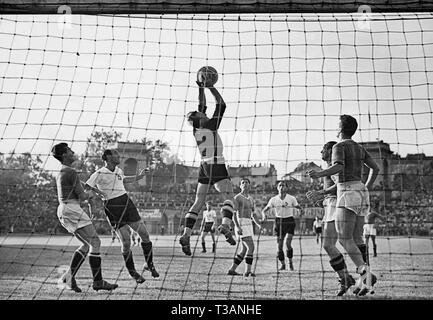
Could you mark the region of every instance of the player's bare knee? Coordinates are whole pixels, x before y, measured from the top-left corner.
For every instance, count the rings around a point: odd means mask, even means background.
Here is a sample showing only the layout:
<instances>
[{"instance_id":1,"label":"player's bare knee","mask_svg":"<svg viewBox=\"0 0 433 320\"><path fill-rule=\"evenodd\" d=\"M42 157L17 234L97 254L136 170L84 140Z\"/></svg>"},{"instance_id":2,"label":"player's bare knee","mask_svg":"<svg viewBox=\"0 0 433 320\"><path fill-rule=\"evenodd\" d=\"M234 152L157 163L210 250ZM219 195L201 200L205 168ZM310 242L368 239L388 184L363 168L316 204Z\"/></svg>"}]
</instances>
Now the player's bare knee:
<instances>
[{"instance_id":1,"label":"player's bare knee","mask_svg":"<svg viewBox=\"0 0 433 320\"><path fill-rule=\"evenodd\" d=\"M143 227L140 227L137 231L138 234L141 240L145 242L149 242L150 241L149 234L145 226L143 224Z\"/></svg>"},{"instance_id":2,"label":"player's bare knee","mask_svg":"<svg viewBox=\"0 0 433 320\"><path fill-rule=\"evenodd\" d=\"M88 250L92 253L99 253L100 248L101 244L100 238L96 236L91 238L90 237L89 242L90 250Z\"/></svg>"},{"instance_id":3,"label":"player's bare knee","mask_svg":"<svg viewBox=\"0 0 433 320\"><path fill-rule=\"evenodd\" d=\"M130 239L123 239L122 243L121 248L122 253L128 253L131 249L131 243Z\"/></svg>"},{"instance_id":4,"label":"player's bare knee","mask_svg":"<svg viewBox=\"0 0 433 320\"><path fill-rule=\"evenodd\" d=\"M90 248L88 244L84 243L77 249L80 251L84 254L87 254L89 252L89 248Z\"/></svg>"},{"instance_id":5,"label":"player's bare knee","mask_svg":"<svg viewBox=\"0 0 433 320\"><path fill-rule=\"evenodd\" d=\"M324 250L326 251L328 255L333 253L332 252L334 251L335 245L331 243L327 242L324 242L323 245Z\"/></svg>"}]
</instances>

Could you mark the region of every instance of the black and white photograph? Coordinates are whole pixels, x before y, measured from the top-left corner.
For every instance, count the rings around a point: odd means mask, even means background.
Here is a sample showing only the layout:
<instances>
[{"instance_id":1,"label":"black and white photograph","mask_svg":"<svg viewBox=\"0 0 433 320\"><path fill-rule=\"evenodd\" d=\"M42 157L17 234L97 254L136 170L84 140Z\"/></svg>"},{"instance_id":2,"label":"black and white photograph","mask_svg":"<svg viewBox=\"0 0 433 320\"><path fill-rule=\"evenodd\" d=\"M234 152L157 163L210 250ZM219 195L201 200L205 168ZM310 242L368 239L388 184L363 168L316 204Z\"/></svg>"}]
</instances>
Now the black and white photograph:
<instances>
[{"instance_id":1,"label":"black and white photograph","mask_svg":"<svg viewBox=\"0 0 433 320\"><path fill-rule=\"evenodd\" d=\"M64 1L0 0L0 300L115 301L177 301L166 305L163 319L257 317L271 310L259 301L387 301L433 300L433 1L374 0L370 1L154 0L86 0Z\"/></svg>"}]
</instances>

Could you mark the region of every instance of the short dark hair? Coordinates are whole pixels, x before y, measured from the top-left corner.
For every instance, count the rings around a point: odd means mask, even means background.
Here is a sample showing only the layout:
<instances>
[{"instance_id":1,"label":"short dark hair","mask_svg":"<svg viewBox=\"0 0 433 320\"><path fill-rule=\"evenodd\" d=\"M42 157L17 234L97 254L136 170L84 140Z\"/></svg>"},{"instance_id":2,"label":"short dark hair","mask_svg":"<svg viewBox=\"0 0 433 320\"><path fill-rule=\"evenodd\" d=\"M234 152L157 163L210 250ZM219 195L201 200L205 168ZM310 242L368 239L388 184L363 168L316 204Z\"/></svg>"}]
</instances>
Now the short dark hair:
<instances>
[{"instance_id":1,"label":"short dark hair","mask_svg":"<svg viewBox=\"0 0 433 320\"><path fill-rule=\"evenodd\" d=\"M188 111L187 117L188 121L192 121L193 124L192 124L194 128L199 128L200 126L200 121L198 117L197 118L198 111L190 111L189 113Z\"/></svg>"},{"instance_id":2,"label":"short dark hair","mask_svg":"<svg viewBox=\"0 0 433 320\"><path fill-rule=\"evenodd\" d=\"M101 159L105 161L107 160L107 156L110 155L112 155L112 151L111 149L108 149L104 150L104 151L101 158L103 158Z\"/></svg>"},{"instance_id":3,"label":"short dark hair","mask_svg":"<svg viewBox=\"0 0 433 320\"><path fill-rule=\"evenodd\" d=\"M63 154L67 152L68 148L68 144L63 142L55 145L53 147L51 151L53 157L59 161L62 162L63 160Z\"/></svg>"},{"instance_id":4,"label":"short dark hair","mask_svg":"<svg viewBox=\"0 0 433 320\"><path fill-rule=\"evenodd\" d=\"M287 188L288 186L288 181L286 180L278 180L277 182L277 186L279 183L283 183Z\"/></svg>"},{"instance_id":5,"label":"short dark hair","mask_svg":"<svg viewBox=\"0 0 433 320\"><path fill-rule=\"evenodd\" d=\"M240 182L244 181L248 181L249 184L251 184L251 181L247 178L241 178Z\"/></svg>"},{"instance_id":6,"label":"short dark hair","mask_svg":"<svg viewBox=\"0 0 433 320\"><path fill-rule=\"evenodd\" d=\"M326 143L325 144L323 147L323 149L328 150L332 149L332 147L338 142L334 141L330 141Z\"/></svg>"},{"instance_id":7,"label":"short dark hair","mask_svg":"<svg viewBox=\"0 0 433 320\"><path fill-rule=\"evenodd\" d=\"M355 118L349 115L348 115L345 114L340 116L341 126L341 132L349 136L353 136L357 130L358 124Z\"/></svg>"}]
</instances>

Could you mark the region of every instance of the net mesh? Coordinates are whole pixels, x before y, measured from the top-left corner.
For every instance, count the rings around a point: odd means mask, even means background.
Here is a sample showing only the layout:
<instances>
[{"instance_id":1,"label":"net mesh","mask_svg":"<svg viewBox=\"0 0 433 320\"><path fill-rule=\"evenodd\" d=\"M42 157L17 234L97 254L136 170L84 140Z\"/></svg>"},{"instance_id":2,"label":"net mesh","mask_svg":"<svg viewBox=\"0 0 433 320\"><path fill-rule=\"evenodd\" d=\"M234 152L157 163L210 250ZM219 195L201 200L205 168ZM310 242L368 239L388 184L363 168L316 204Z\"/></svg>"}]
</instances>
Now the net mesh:
<instances>
[{"instance_id":1,"label":"net mesh","mask_svg":"<svg viewBox=\"0 0 433 320\"><path fill-rule=\"evenodd\" d=\"M307 199L306 191L321 189L321 183L309 180L304 172L322 165L320 152L324 143L337 138L339 114L351 114L358 120L359 128L354 138L368 148L382 170L371 194L373 207L384 216L377 225L378 258L371 255L371 268L379 277L374 298L431 298L433 270L431 191L433 142L432 82L433 72L433 17L431 13L344 14L207 14L157 15L0 15L0 142L1 182L0 299L306 299L333 299L338 284L327 255L313 233L312 223L316 215L323 215L323 209ZM276 193L276 179L289 179L290 191L304 209L305 216L295 216L297 225L292 243L294 251L294 270L279 271L272 214L260 233L256 228L253 268L257 278L232 277L226 275L237 250L216 233L216 254L211 253L211 237L206 235L207 254L202 252L198 221L191 239L192 257L184 256L178 243L185 213L194 201L200 155L184 115L197 108L196 71L204 65L213 66L220 74L216 85L228 106L219 131L224 145L224 152L237 193L240 177L249 176L253 183L251 193L259 212ZM80 295L56 288L57 279L80 243L60 226L56 215L58 203L54 178L59 170L59 164L50 154L51 147L58 142L67 142L79 157L76 166L83 181L101 165L100 155L103 148L116 142L125 171L150 166L153 172L139 184L134 184L127 190L145 219L154 247L154 260L161 277L153 279L145 272L146 283L138 286L129 276L122 259L119 241L110 235L110 228L100 207L93 210L94 223L102 241L101 254L104 277L120 286L113 292L95 295L91 287L91 271L85 262L76 277L85 294ZM145 263L140 246L132 246L137 268ZM208 196L217 204L223 201L213 189ZM213 99L207 92L208 108L213 111ZM133 158L138 161L129 168L125 158ZM355 270L349 258L345 256L350 271Z\"/></svg>"}]
</instances>

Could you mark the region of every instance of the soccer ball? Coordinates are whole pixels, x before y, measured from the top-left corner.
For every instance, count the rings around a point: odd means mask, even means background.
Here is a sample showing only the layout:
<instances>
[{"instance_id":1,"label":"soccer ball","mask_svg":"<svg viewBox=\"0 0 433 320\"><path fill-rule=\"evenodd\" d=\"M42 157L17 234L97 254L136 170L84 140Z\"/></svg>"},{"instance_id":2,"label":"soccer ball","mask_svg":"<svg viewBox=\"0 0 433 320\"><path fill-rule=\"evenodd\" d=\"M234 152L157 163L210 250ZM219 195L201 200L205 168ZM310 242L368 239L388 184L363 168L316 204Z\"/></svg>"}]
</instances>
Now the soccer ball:
<instances>
[{"instance_id":1,"label":"soccer ball","mask_svg":"<svg viewBox=\"0 0 433 320\"><path fill-rule=\"evenodd\" d=\"M204 83L204 86L207 87L212 86L217 82L218 78L218 74L216 70L216 69L211 66L202 66L197 73L197 81L200 82Z\"/></svg>"}]
</instances>

